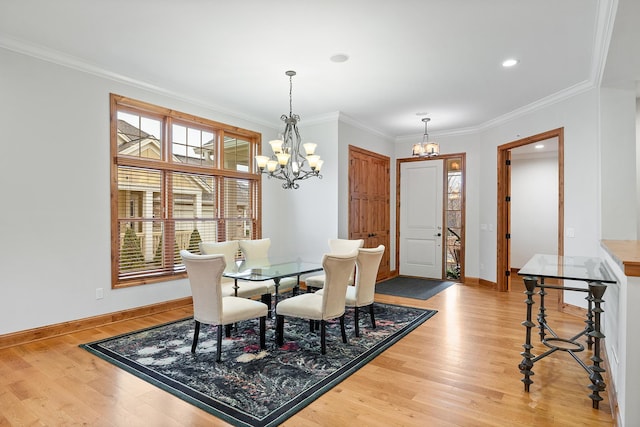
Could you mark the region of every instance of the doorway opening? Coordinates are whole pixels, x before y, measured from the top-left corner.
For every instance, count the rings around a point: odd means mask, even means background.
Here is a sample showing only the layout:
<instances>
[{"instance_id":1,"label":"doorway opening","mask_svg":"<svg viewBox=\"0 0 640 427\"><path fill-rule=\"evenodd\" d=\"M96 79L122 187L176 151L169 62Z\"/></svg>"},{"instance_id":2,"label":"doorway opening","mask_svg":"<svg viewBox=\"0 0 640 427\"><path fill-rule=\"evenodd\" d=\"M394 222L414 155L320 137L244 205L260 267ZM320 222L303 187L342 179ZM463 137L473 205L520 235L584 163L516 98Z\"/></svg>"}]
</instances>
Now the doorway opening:
<instances>
[{"instance_id":1,"label":"doorway opening","mask_svg":"<svg viewBox=\"0 0 640 427\"><path fill-rule=\"evenodd\" d=\"M514 274L524 261L520 258L524 256L516 246L517 254L513 250L512 243L517 239L523 239L526 224L522 224L522 212L528 208L533 216L524 219L534 225L547 227L544 240L536 243L530 236L531 250L538 252L554 252L558 255L563 255L564 205L564 172L563 127L508 143L498 147L497 214L497 290L502 291L513 290L512 281ZM515 167L525 165L532 170L543 164L550 165L556 177L539 178L543 172L538 169L537 175L528 175L514 174ZM557 146L555 152L539 155L534 154L536 145L546 145ZM518 183L522 180L526 181L529 189ZM541 195L534 199L535 192ZM518 229L518 236L512 234ZM523 247L522 240L517 245ZM517 198L518 206L513 205ZM554 200L548 200L550 194ZM559 304L562 303L560 294Z\"/></svg>"}]
</instances>

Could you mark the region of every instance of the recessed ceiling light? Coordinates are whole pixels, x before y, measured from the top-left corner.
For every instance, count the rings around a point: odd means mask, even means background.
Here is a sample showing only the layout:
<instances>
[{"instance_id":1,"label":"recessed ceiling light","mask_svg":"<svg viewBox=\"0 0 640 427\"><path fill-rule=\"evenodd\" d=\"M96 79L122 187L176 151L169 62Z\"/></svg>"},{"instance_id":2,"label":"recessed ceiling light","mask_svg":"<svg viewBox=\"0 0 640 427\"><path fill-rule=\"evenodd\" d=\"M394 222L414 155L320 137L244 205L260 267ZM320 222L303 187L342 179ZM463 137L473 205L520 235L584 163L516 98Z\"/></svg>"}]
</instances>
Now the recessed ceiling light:
<instances>
[{"instance_id":1,"label":"recessed ceiling light","mask_svg":"<svg viewBox=\"0 0 640 427\"><path fill-rule=\"evenodd\" d=\"M336 54L332 56L331 55L330 60L333 62L339 63L346 62L349 58L349 56L345 54Z\"/></svg>"},{"instance_id":2,"label":"recessed ceiling light","mask_svg":"<svg viewBox=\"0 0 640 427\"><path fill-rule=\"evenodd\" d=\"M542 144L537 144L536 146L535 144L535 149L540 149L544 148L544 145Z\"/></svg>"},{"instance_id":3,"label":"recessed ceiling light","mask_svg":"<svg viewBox=\"0 0 640 427\"><path fill-rule=\"evenodd\" d=\"M503 60L502 66L506 68L515 66L515 65L519 63L519 60L515 59L508 59L504 61Z\"/></svg>"}]
</instances>

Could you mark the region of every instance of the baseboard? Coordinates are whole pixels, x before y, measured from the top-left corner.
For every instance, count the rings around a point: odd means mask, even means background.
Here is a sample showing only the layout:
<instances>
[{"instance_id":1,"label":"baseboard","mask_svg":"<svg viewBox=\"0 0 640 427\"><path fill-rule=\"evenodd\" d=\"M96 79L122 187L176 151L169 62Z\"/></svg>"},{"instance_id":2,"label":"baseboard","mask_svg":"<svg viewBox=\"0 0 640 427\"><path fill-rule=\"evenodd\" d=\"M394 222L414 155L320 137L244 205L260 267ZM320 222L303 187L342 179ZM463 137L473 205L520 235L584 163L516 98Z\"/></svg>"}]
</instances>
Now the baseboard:
<instances>
[{"instance_id":1,"label":"baseboard","mask_svg":"<svg viewBox=\"0 0 640 427\"><path fill-rule=\"evenodd\" d=\"M611 408L612 419L617 421L619 423L616 425L622 425L620 422L620 415L619 408L617 400L617 393L616 388L611 376L611 372L612 372L607 351L607 347L604 342L606 338L601 340L601 348L604 349L602 356L605 370L608 377L607 385L606 390L607 395Z\"/></svg>"},{"instance_id":2,"label":"baseboard","mask_svg":"<svg viewBox=\"0 0 640 427\"><path fill-rule=\"evenodd\" d=\"M564 313L578 317L582 318L586 318L587 313L587 309L573 305L565 303L564 304L563 302L561 311Z\"/></svg>"},{"instance_id":3,"label":"baseboard","mask_svg":"<svg viewBox=\"0 0 640 427\"><path fill-rule=\"evenodd\" d=\"M497 290L497 283L495 282L483 279L479 278L481 279L478 279L478 285L496 290Z\"/></svg>"},{"instance_id":4,"label":"baseboard","mask_svg":"<svg viewBox=\"0 0 640 427\"><path fill-rule=\"evenodd\" d=\"M105 314L41 327L0 335L0 349L54 337L84 330L102 326L117 322L145 316L187 306L192 305L192 297L183 298L155 304Z\"/></svg>"}]
</instances>

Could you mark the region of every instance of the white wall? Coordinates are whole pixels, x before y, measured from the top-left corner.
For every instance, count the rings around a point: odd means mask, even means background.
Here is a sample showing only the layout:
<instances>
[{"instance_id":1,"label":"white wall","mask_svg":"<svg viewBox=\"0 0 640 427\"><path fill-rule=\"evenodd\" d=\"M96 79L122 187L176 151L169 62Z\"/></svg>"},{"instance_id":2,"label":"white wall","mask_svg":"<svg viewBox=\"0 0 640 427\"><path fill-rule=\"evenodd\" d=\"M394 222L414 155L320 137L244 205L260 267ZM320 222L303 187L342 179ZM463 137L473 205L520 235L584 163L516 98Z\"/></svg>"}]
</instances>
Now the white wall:
<instances>
[{"instance_id":1,"label":"white wall","mask_svg":"<svg viewBox=\"0 0 640 427\"><path fill-rule=\"evenodd\" d=\"M0 334L103 314L188 296L190 292L185 280L112 290L110 278L110 232L109 93L115 93L257 131L269 138L278 131L172 97L163 95L5 50L0 48L0 127L2 131L0 165L0 180L3 184L3 205L0 211L0 235L2 239L0 250ZM279 206L282 190L268 188L265 183L266 224L273 227L270 205ZM104 289L104 299L95 300L95 288ZM267 235L272 228L264 228Z\"/></svg>"},{"instance_id":2,"label":"white wall","mask_svg":"<svg viewBox=\"0 0 640 427\"><path fill-rule=\"evenodd\" d=\"M601 180L602 238L622 240L629 239L635 240L637 236L637 220L638 216L636 192L636 139L635 135L636 107L636 97L635 90L629 90L606 88L601 88L600 107L602 148L600 152L602 169Z\"/></svg>"},{"instance_id":3,"label":"white wall","mask_svg":"<svg viewBox=\"0 0 640 427\"><path fill-rule=\"evenodd\" d=\"M296 190L280 188L282 181L263 178L263 192L269 191L274 198L263 196L263 236L272 238L271 254L298 258L308 261L321 261L322 256L328 249L327 239L338 237L338 201L336 197L340 187L339 174L340 166L337 117L309 123L302 120L299 125L299 131L305 142L314 142L318 144L316 152L324 161L321 172L322 179L312 178L299 182L300 188Z\"/></svg>"},{"instance_id":4,"label":"white wall","mask_svg":"<svg viewBox=\"0 0 640 427\"><path fill-rule=\"evenodd\" d=\"M535 253L549 254L557 254L558 206L558 156L541 157L512 157L511 168L511 217L510 264L511 268L522 268Z\"/></svg>"}]
</instances>

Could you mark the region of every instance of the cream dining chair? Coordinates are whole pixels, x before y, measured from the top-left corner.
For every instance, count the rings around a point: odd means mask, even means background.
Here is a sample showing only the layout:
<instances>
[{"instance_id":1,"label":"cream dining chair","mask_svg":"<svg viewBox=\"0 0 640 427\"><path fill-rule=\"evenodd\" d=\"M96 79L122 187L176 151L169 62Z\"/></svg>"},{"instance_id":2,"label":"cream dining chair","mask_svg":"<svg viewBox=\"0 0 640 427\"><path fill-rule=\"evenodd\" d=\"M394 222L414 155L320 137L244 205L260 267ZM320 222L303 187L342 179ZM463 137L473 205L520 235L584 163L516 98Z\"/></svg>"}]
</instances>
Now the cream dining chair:
<instances>
[{"instance_id":1,"label":"cream dining chair","mask_svg":"<svg viewBox=\"0 0 640 427\"><path fill-rule=\"evenodd\" d=\"M241 280L237 280L238 290L235 289L235 279L222 276L222 290L223 296L236 296L246 298L251 298L260 296L263 302L269 306L271 303L271 295L273 291L273 283L269 283ZM206 255L219 254L223 255L226 263L225 272L237 272L236 257L240 248L238 240L232 240L221 242L199 242L199 248L201 253Z\"/></svg>"},{"instance_id":2,"label":"cream dining chair","mask_svg":"<svg viewBox=\"0 0 640 427\"><path fill-rule=\"evenodd\" d=\"M246 266L258 266L262 264L270 264L269 251L271 244L271 238L263 238L261 239L255 239L239 240L239 247L245 259L244 264ZM280 279L278 286L278 292L281 293L284 291L292 290L294 295L298 292L298 280L294 277L285 277ZM261 281L270 289L271 293L275 290L275 284L274 280Z\"/></svg>"},{"instance_id":3,"label":"cream dining chair","mask_svg":"<svg viewBox=\"0 0 640 427\"><path fill-rule=\"evenodd\" d=\"M343 342L347 344L347 339L344 322L346 290L348 279L355 266L356 252L348 254L324 254L322 262L326 277L322 294L314 293L305 293L280 301L276 308L276 341L279 346L284 345L284 317L292 317L310 319L310 330L314 331L314 321L320 321L321 353L326 355L326 321L332 319L339 318Z\"/></svg>"},{"instance_id":4,"label":"cream dining chair","mask_svg":"<svg viewBox=\"0 0 640 427\"><path fill-rule=\"evenodd\" d=\"M368 307L371 320L372 328L376 328L374 313L374 305L375 287L379 266L385 250L385 245L380 245L376 248L359 248L356 260L356 266L355 285L347 285L345 305L354 308L355 336L359 338L359 312L361 307ZM321 294L325 291L322 289L315 293Z\"/></svg>"},{"instance_id":5,"label":"cream dining chair","mask_svg":"<svg viewBox=\"0 0 640 427\"><path fill-rule=\"evenodd\" d=\"M217 362L221 362L222 340L222 328L238 322L259 318L260 328L260 345L262 349L266 348L265 336L268 307L264 303L244 298L232 296L223 296L221 284L221 277L226 265L224 256L220 254L206 255L193 254L185 250L181 250L180 254L187 271L191 289L193 301L195 328L191 352L195 353L198 341L201 323L217 326Z\"/></svg>"},{"instance_id":6,"label":"cream dining chair","mask_svg":"<svg viewBox=\"0 0 640 427\"><path fill-rule=\"evenodd\" d=\"M329 248L329 252L333 254L343 254L350 253L357 250L359 248L363 247L364 243L364 239L347 240L349 239L329 239L328 242ZM325 279L324 273L319 275L315 275L305 278L305 284L308 291L317 290L323 288ZM352 285L354 281L354 273L353 271L349 277L348 285Z\"/></svg>"}]
</instances>

